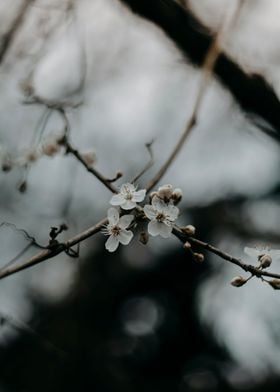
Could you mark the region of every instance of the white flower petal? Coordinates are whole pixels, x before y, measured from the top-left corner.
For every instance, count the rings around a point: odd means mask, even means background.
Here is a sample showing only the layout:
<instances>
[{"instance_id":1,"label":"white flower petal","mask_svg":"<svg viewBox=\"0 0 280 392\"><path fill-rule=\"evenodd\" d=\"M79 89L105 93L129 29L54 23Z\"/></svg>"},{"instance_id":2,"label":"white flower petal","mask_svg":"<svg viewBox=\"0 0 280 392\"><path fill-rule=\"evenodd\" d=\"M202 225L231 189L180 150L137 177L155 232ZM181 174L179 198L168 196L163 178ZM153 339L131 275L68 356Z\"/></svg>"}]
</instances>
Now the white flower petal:
<instances>
[{"instance_id":1,"label":"white flower petal","mask_svg":"<svg viewBox=\"0 0 280 392\"><path fill-rule=\"evenodd\" d=\"M171 221L175 221L178 218L179 210L177 207L171 204L170 204L166 210L167 214L169 217Z\"/></svg>"},{"instance_id":2,"label":"white flower petal","mask_svg":"<svg viewBox=\"0 0 280 392\"><path fill-rule=\"evenodd\" d=\"M159 212L163 210L165 207L166 209L167 204L161 199L157 196L155 195L152 199L152 206Z\"/></svg>"},{"instance_id":3,"label":"white flower petal","mask_svg":"<svg viewBox=\"0 0 280 392\"><path fill-rule=\"evenodd\" d=\"M140 190L136 192L134 192L132 200L136 202L140 202L143 201L146 195L146 190L144 189L142 190Z\"/></svg>"},{"instance_id":4,"label":"white flower petal","mask_svg":"<svg viewBox=\"0 0 280 392\"><path fill-rule=\"evenodd\" d=\"M129 244L129 243L133 237L133 235L132 231L128 230L121 230L120 235L119 233L118 239L121 244L125 245Z\"/></svg>"},{"instance_id":5,"label":"white flower petal","mask_svg":"<svg viewBox=\"0 0 280 392\"><path fill-rule=\"evenodd\" d=\"M116 225L118 223L119 219L119 213L117 209L112 207L108 209L107 214L107 215L109 222L110 225Z\"/></svg>"},{"instance_id":6,"label":"white flower petal","mask_svg":"<svg viewBox=\"0 0 280 392\"><path fill-rule=\"evenodd\" d=\"M105 248L110 252L114 252L118 247L119 243L119 239L118 236L115 236L111 235L107 240L105 244Z\"/></svg>"},{"instance_id":7,"label":"white flower petal","mask_svg":"<svg viewBox=\"0 0 280 392\"><path fill-rule=\"evenodd\" d=\"M136 207L136 202L135 202L131 200L125 200L125 201L121 206L122 209L126 210L130 210Z\"/></svg>"},{"instance_id":8,"label":"white flower petal","mask_svg":"<svg viewBox=\"0 0 280 392\"><path fill-rule=\"evenodd\" d=\"M113 195L110 201L110 204L113 205L120 206L124 203L125 203L126 200L122 194L115 194L117 195Z\"/></svg>"},{"instance_id":9,"label":"white flower petal","mask_svg":"<svg viewBox=\"0 0 280 392\"><path fill-rule=\"evenodd\" d=\"M157 212L153 206L149 205L145 205L144 208L144 212L147 218L151 220L156 218L157 214Z\"/></svg>"},{"instance_id":10,"label":"white flower petal","mask_svg":"<svg viewBox=\"0 0 280 392\"><path fill-rule=\"evenodd\" d=\"M160 228L160 230L159 235L164 238L169 238L171 236L172 232L172 227L171 225L167 225L163 223L161 223Z\"/></svg>"},{"instance_id":11,"label":"white flower petal","mask_svg":"<svg viewBox=\"0 0 280 392\"><path fill-rule=\"evenodd\" d=\"M156 220L151 220L148 225L148 233L153 236L158 236L160 234L161 230L161 226L165 224L161 222L159 222Z\"/></svg>"},{"instance_id":12,"label":"white flower petal","mask_svg":"<svg viewBox=\"0 0 280 392\"><path fill-rule=\"evenodd\" d=\"M121 229L126 229L131 223L134 218L134 216L132 215L125 215L121 217L118 224Z\"/></svg>"}]
</instances>

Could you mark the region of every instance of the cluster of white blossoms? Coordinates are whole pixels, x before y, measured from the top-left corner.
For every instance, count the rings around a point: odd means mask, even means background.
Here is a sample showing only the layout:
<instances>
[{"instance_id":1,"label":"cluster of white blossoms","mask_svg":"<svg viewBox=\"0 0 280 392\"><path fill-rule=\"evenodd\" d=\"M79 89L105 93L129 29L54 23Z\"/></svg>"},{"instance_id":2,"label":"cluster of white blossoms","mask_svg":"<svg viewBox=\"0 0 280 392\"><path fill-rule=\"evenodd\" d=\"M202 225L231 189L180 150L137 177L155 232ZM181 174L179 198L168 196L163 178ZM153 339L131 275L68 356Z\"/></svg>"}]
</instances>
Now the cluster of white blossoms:
<instances>
[{"instance_id":1,"label":"cluster of white blossoms","mask_svg":"<svg viewBox=\"0 0 280 392\"><path fill-rule=\"evenodd\" d=\"M132 211L138 206L144 212L145 216L149 221L147 231L152 236L160 236L164 238L170 237L176 220L179 214L179 210L176 204L182 199L182 191L178 188L173 190L172 186L168 184L161 187L156 192L152 192L150 196L150 204L146 204L143 208L137 204L143 202L146 196L146 189L137 190L136 186L130 183L125 183L120 187L120 192L112 197L110 201L111 205L118 207L125 211L131 210ZM105 244L105 248L110 252L114 252L118 247L119 243L125 245L129 244L133 237L133 233L130 229L137 223L134 214L126 214L120 216L119 209L112 207L107 212L108 223L103 231L103 233L109 236Z\"/></svg>"}]
</instances>

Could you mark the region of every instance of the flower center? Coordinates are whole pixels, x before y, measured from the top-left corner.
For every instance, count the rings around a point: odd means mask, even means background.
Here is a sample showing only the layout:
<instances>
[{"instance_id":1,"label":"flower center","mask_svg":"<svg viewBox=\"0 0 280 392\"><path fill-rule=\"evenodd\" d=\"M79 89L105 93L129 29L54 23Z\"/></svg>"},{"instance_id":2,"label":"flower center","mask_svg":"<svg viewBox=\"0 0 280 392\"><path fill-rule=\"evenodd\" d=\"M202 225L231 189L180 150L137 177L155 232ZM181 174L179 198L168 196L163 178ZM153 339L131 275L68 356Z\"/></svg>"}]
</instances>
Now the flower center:
<instances>
[{"instance_id":1,"label":"flower center","mask_svg":"<svg viewBox=\"0 0 280 392\"><path fill-rule=\"evenodd\" d=\"M115 225L116 226L111 227L111 235L116 236L118 236L120 234L121 230L119 226Z\"/></svg>"},{"instance_id":2,"label":"flower center","mask_svg":"<svg viewBox=\"0 0 280 392\"><path fill-rule=\"evenodd\" d=\"M132 193L128 191L125 196L125 199L128 200L132 200L133 196L133 194Z\"/></svg>"},{"instance_id":3,"label":"flower center","mask_svg":"<svg viewBox=\"0 0 280 392\"><path fill-rule=\"evenodd\" d=\"M160 211L157 215L156 219L160 222L164 222L164 221L166 218L165 214L161 212Z\"/></svg>"}]
</instances>

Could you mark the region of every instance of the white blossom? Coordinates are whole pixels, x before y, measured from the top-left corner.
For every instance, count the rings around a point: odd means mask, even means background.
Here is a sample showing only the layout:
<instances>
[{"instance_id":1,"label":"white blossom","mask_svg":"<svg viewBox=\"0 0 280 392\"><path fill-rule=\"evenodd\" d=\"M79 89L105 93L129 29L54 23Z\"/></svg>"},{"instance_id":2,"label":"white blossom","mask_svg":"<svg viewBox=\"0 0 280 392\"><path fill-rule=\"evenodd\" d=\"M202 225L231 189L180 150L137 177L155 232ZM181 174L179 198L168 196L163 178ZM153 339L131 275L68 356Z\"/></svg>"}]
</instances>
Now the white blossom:
<instances>
[{"instance_id":1,"label":"white blossom","mask_svg":"<svg viewBox=\"0 0 280 392\"><path fill-rule=\"evenodd\" d=\"M135 186L134 185L129 183L126 183L121 186L120 191L120 192L112 197L110 201L110 204L115 206L119 206L123 209L125 210L129 210L135 208L137 204L138 203L143 201L146 195L146 190L144 189L137 191Z\"/></svg>"},{"instance_id":2,"label":"white blossom","mask_svg":"<svg viewBox=\"0 0 280 392\"><path fill-rule=\"evenodd\" d=\"M177 218L179 213L179 209L172 204L174 203L166 203L161 199L157 196L154 196L152 200L152 205L144 205L144 211L146 216L150 221L148 225L148 231L150 235L155 236L159 235L164 238L167 238L171 236L173 226L174 222Z\"/></svg>"},{"instance_id":3,"label":"white blossom","mask_svg":"<svg viewBox=\"0 0 280 392\"><path fill-rule=\"evenodd\" d=\"M105 248L110 252L114 252L118 247L119 243L124 245L128 245L132 238L133 234L131 230L126 230L129 226L134 218L134 215L123 215L121 218L117 209L112 207L113 208L109 208L107 215L108 219L108 223L103 231L105 235L110 235L105 244Z\"/></svg>"}]
</instances>

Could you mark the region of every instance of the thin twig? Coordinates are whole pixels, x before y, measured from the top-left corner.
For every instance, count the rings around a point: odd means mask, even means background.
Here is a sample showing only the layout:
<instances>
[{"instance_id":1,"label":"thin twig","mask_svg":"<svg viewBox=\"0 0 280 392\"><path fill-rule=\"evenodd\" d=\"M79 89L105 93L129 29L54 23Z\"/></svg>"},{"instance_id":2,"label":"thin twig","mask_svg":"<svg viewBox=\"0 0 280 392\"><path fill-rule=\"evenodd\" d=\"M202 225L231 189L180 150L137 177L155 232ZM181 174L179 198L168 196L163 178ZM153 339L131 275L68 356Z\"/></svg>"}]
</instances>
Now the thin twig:
<instances>
[{"instance_id":1,"label":"thin twig","mask_svg":"<svg viewBox=\"0 0 280 392\"><path fill-rule=\"evenodd\" d=\"M154 162L154 156L152 147L153 141L149 142L151 143L146 143L146 148L149 154L149 160L143 169L131 182L132 183L136 183L139 179L141 177L153 166Z\"/></svg>"},{"instance_id":2,"label":"thin twig","mask_svg":"<svg viewBox=\"0 0 280 392\"><path fill-rule=\"evenodd\" d=\"M94 175L101 183L113 193L118 193L118 192L117 188L113 185L112 184L112 180L110 179L105 178L102 174L93 167L87 164L82 155L78 150L73 147L67 139L68 138L64 138L63 143L63 144L66 148L66 153L70 153L85 167L87 171Z\"/></svg>"},{"instance_id":3,"label":"thin twig","mask_svg":"<svg viewBox=\"0 0 280 392\"><path fill-rule=\"evenodd\" d=\"M243 0L240 0L237 7L235 12L229 23L228 22L224 23L220 30L218 32L213 40L204 62L202 70L202 77L201 81L194 105L192 113L188 121L184 131L177 142L168 159L164 163L152 180L149 181L146 187L147 191L148 192L155 187L155 186L161 179L174 161L180 151L185 143L191 131L195 126L197 122L198 111L201 107L202 101L204 97L205 92L208 86L211 75L216 62L220 54L221 50L221 39L223 38L225 31L228 33L232 27L236 20L239 14Z\"/></svg>"},{"instance_id":4,"label":"thin twig","mask_svg":"<svg viewBox=\"0 0 280 392\"><path fill-rule=\"evenodd\" d=\"M2 41L0 49L0 64L3 62L4 58L12 43L17 33L22 25L25 18L28 10L30 6L34 3L35 3L35 0L24 0L22 4L10 28L4 35L2 38Z\"/></svg>"},{"instance_id":5,"label":"thin twig","mask_svg":"<svg viewBox=\"0 0 280 392\"><path fill-rule=\"evenodd\" d=\"M97 223L97 224L93 226L73 237L67 241L63 243L58 243L53 246L47 248L38 253L29 259L21 262L15 265L8 266L7 268L0 270L0 279L4 279L3 278L45 261L45 260L53 258L59 254L66 251L75 245L83 241L97 233L98 233L107 222L107 218L105 218Z\"/></svg>"},{"instance_id":6,"label":"thin twig","mask_svg":"<svg viewBox=\"0 0 280 392\"><path fill-rule=\"evenodd\" d=\"M221 258L231 263L236 265L244 270L244 271L249 272L253 275L260 278L260 277L265 276L280 279L280 274L272 272L265 271L254 266L246 263L242 261L242 259L233 256L225 252L210 244L200 240L196 238L187 236L180 228L176 227L173 229L173 233L183 244L187 241L193 244L203 248L208 251L215 254Z\"/></svg>"},{"instance_id":7,"label":"thin twig","mask_svg":"<svg viewBox=\"0 0 280 392\"><path fill-rule=\"evenodd\" d=\"M64 121L65 125L65 129L64 136L62 140L62 144L66 147L66 153L70 153L85 167L87 171L94 175L99 181L113 193L118 193L118 190L112 185L112 181L111 180L107 180L102 174L93 167L87 164L86 160L85 160L80 152L72 146L69 140L70 132L70 124L64 109L60 108L56 110L58 110Z\"/></svg>"}]
</instances>

